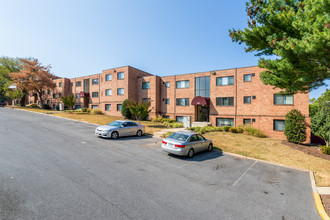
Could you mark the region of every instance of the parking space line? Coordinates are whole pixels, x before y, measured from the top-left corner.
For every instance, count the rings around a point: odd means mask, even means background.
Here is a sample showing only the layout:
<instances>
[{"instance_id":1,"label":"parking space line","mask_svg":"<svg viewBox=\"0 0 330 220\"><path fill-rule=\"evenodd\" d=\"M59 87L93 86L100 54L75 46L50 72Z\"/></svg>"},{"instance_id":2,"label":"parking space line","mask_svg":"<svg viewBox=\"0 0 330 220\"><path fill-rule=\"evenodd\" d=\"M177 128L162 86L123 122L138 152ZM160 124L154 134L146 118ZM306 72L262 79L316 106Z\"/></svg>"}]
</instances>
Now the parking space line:
<instances>
[{"instance_id":1,"label":"parking space line","mask_svg":"<svg viewBox=\"0 0 330 220\"><path fill-rule=\"evenodd\" d=\"M258 161L255 161L241 176L234 182L232 186L235 186L242 178Z\"/></svg>"}]
</instances>

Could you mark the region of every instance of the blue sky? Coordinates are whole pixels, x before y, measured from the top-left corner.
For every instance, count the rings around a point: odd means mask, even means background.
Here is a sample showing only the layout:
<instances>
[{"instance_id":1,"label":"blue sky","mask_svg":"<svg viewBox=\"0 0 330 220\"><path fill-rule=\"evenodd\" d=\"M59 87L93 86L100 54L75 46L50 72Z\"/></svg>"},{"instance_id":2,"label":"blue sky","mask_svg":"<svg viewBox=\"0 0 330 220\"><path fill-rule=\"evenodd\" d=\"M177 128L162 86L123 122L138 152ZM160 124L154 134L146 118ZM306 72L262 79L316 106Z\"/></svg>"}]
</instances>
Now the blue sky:
<instances>
[{"instance_id":1,"label":"blue sky","mask_svg":"<svg viewBox=\"0 0 330 220\"><path fill-rule=\"evenodd\" d=\"M244 51L244 46L232 42L228 34L228 29L246 27L247 19L245 11L245 0L233 0L229 1L209 0L198 1L190 0L103 0L46 0L0 0L0 25L1 29L0 42L0 56L21 57L36 57L45 65L51 64L53 73L61 77L71 78L84 75L100 73L105 69L129 65L160 76L189 73L257 65L258 57ZM317 97L325 91L325 87L310 92L310 97Z\"/></svg>"}]
</instances>

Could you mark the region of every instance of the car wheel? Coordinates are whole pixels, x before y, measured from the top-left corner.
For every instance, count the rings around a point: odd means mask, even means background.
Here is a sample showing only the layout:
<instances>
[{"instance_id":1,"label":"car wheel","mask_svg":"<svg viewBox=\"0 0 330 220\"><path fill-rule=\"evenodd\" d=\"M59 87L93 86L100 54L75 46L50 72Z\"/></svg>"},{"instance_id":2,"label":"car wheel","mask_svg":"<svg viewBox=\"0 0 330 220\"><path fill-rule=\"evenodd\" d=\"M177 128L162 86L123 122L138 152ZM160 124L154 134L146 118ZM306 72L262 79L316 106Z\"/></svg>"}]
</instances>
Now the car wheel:
<instances>
[{"instance_id":1,"label":"car wheel","mask_svg":"<svg viewBox=\"0 0 330 220\"><path fill-rule=\"evenodd\" d=\"M188 152L187 156L188 158L192 158L194 155L194 149L191 148Z\"/></svg>"},{"instance_id":2,"label":"car wheel","mask_svg":"<svg viewBox=\"0 0 330 220\"><path fill-rule=\"evenodd\" d=\"M113 139L117 139L119 135L118 136L118 132L115 131L111 133L111 138Z\"/></svg>"},{"instance_id":3,"label":"car wheel","mask_svg":"<svg viewBox=\"0 0 330 220\"><path fill-rule=\"evenodd\" d=\"M213 145L211 144L209 144L208 148L208 152L211 152L213 149Z\"/></svg>"},{"instance_id":4,"label":"car wheel","mask_svg":"<svg viewBox=\"0 0 330 220\"><path fill-rule=\"evenodd\" d=\"M136 135L139 137L142 136L142 131L140 130L138 130Z\"/></svg>"}]
</instances>

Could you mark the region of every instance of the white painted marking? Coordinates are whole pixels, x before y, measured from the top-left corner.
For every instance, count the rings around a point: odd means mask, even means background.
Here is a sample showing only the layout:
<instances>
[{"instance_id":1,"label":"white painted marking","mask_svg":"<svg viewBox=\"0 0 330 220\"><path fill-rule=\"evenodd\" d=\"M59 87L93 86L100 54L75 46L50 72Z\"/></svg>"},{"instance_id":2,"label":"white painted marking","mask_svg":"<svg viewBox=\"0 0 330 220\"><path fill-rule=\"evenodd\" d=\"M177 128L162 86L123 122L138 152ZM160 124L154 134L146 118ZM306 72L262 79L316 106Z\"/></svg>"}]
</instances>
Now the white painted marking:
<instances>
[{"instance_id":1,"label":"white painted marking","mask_svg":"<svg viewBox=\"0 0 330 220\"><path fill-rule=\"evenodd\" d=\"M255 161L241 176L234 182L232 186L235 186L242 178L258 161Z\"/></svg>"},{"instance_id":2,"label":"white painted marking","mask_svg":"<svg viewBox=\"0 0 330 220\"><path fill-rule=\"evenodd\" d=\"M80 143L85 144L87 143L83 141Z\"/></svg>"}]
</instances>

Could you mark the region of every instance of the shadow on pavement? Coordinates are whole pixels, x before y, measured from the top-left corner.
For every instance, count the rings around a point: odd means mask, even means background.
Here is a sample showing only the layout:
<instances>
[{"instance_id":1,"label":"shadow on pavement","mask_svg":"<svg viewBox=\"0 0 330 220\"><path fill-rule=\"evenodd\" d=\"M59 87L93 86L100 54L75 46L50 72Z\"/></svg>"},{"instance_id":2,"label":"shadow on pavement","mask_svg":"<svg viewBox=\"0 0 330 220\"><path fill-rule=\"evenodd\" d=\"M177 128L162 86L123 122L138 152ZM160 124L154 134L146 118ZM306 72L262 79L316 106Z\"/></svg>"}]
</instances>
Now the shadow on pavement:
<instances>
[{"instance_id":1,"label":"shadow on pavement","mask_svg":"<svg viewBox=\"0 0 330 220\"><path fill-rule=\"evenodd\" d=\"M167 154L170 156L174 158L176 158L184 161L191 162L200 162L209 160L221 157L222 155L223 157L223 153L221 149L214 149L214 150L210 152L206 151L196 154L195 154L193 158L188 158L183 156L179 156L171 154Z\"/></svg>"},{"instance_id":2,"label":"shadow on pavement","mask_svg":"<svg viewBox=\"0 0 330 220\"><path fill-rule=\"evenodd\" d=\"M105 140L114 141L132 140L141 140L153 138L153 136L151 135L146 134L144 135L139 137L135 136L128 136L120 137L116 139L107 138L99 137L100 138Z\"/></svg>"}]
</instances>

